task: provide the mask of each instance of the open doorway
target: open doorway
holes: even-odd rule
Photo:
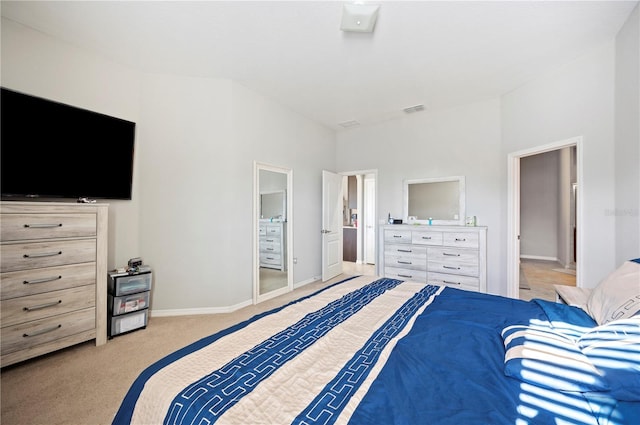
[[[524,299],[540,298],[555,301],[554,284],[561,284],[580,286],[580,251],[579,246],[581,229],[579,225],[581,210],[578,193],[582,173],[581,156],[581,136],[571,139],[515,153],[509,154],[508,225],[508,297]]]
[[[374,169],[365,171],[341,173],[343,177],[343,273],[355,275],[376,275],[377,236],[376,195],[377,191],[376,186],[377,173]]]

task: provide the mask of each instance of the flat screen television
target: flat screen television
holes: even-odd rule
[[[23,199],[44,200],[49,198],[132,199],[132,190],[135,126],[133,122],[11,90],[2,87],[0,101],[0,185],[3,199]]]

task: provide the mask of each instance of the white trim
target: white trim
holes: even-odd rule
[[[253,240],[253,303],[256,304],[274,297],[294,290],[293,279],[293,251],[294,253],[293,241],[293,170],[289,168],[277,166],[260,162],[254,160],[253,191],[253,213],[252,218]],[[286,260],[287,280],[287,285],[285,288],[272,291],[266,294],[259,294],[259,238],[260,206],[259,174],[260,170],[264,170],[281,173],[287,175],[286,202],[286,220],[287,224],[286,241],[287,256]]]
[[[321,276],[315,276],[311,278],[294,284],[294,289],[297,289],[311,283],[317,282],[317,281],[321,280]]]
[[[578,186],[583,183],[583,136],[578,136],[556,142],[515,152],[508,154],[508,182],[507,215],[507,296],[513,298],[519,298],[519,260],[520,256],[518,239],[520,226],[520,204],[519,200],[520,194],[520,158],[569,147],[576,146],[576,162],[577,166],[576,175]],[[576,247],[576,287],[582,287],[582,276],[584,265],[582,254],[582,235],[584,231],[583,220],[583,208],[584,196],[578,196],[576,207],[577,242]]]
[[[538,260],[545,261],[552,261],[559,262],[559,259],[556,257],[539,256],[533,255],[520,255],[520,259]]]
[[[177,316],[194,315],[213,314],[230,313],[245,307],[252,305],[252,300],[247,300],[233,306],[219,307],[198,308],[180,309],[174,309],[150,310],[150,317],[166,317]]]

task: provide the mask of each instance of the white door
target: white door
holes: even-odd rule
[[[342,273],[343,247],[342,216],[343,186],[343,176],[338,174],[323,170],[322,179],[322,194],[323,198],[322,205],[322,282],[326,281]]]
[[[367,264],[375,264],[375,243],[376,239],[375,214],[375,180],[373,179],[365,178],[364,183],[364,225],[364,262]]]

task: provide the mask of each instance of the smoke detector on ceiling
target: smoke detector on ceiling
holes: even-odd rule
[[[348,32],[373,32],[376,21],[380,5],[366,5],[359,2],[349,4],[343,4],[343,13],[340,30]]]

